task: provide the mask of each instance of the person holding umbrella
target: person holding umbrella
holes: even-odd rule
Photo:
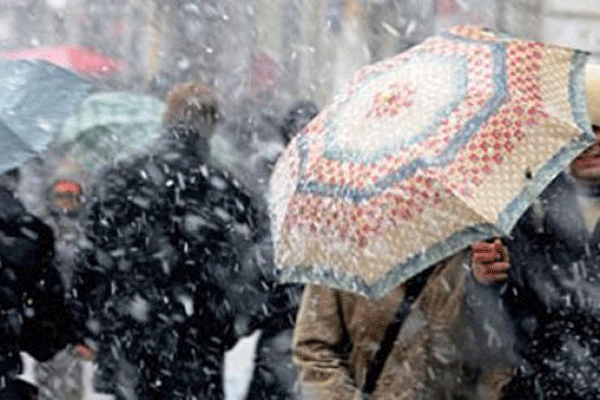
[[[298,366],[303,394],[306,399],[360,399],[369,394],[374,399],[442,399],[499,399],[501,389],[509,377],[506,364],[483,369],[484,364],[464,353],[467,349],[465,343],[468,330],[474,331],[477,327],[466,315],[465,298],[470,277],[467,271],[468,252],[461,253],[427,270],[381,299],[373,301],[356,294],[319,285],[306,285],[297,319],[293,346],[294,360]],[[399,319],[404,329],[396,339],[389,337],[390,326]]]
[[[347,86],[286,148],[272,172],[270,200],[276,264],[282,280],[309,283],[299,311],[294,340],[294,356],[300,372],[300,384],[306,397],[349,399],[367,397],[375,399],[459,398],[498,399],[517,358],[511,351],[515,337],[509,319],[502,313],[481,314],[497,285],[480,285],[470,274],[470,245],[479,241],[508,236],[525,211],[563,169],[595,140],[586,107],[586,55],[578,51],[501,35],[476,27],[461,26],[429,39],[397,56],[359,69]],[[495,241],[489,244],[496,273],[490,281],[504,279],[513,253],[498,253],[502,243]]]
[[[24,180],[24,165],[40,157],[59,131],[63,122],[73,111],[95,88],[94,82],[68,70],[46,62],[34,60],[1,60],[0,65],[0,136],[2,145],[0,203],[0,398],[5,399],[19,398],[14,389],[19,387],[20,395],[28,399],[37,389],[15,378],[21,366],[20,352],[25,352],[41,361],[50,360],[59,352],[75,341],[69,311],[64,298],[65,287],[55,258],[56,244],[56,234],[30,206],[27,197],[19,190],[27,186]]]
[[[141,399],[223,399],[223,374],[224,352],[231,348],[245,327],[236,325],[236,298],[231,294],[241,287],[236,277],[241,275],[250,250],[265,229],[251,197],[238,181],[207,163],[208,143],[220,117],[216,94],[201,83],[177,84],[166,98],[167,110],[164,115],[164,135],[151,154],[124,160],[101,172],[85,204],[83,223],[91,247],[84,249],[74,277],[74,308],[82,333],[98,351],[100,389],[127,398],[135,396]]]
[[[473,259],[472,266],[478,281],[485,282],[499,270],[503,271],[509,267],[507,287],[497,293],[496,299],[502,299],[503,308],[494,312],[506,312],[514,322],[520,339],[517,344],[521,360],[514,372],[514,377],[504,389],[504,398],[537,399],[542,396],[547,399],[586,399],[600,396],[597,374],[600,361],[598,304],[598,266],[600,261],[598,220],[600,215],[600,138],[572,162],[569,169],[558,176],[542,194],[538,203],[529,209],[502,245],[497,238],[494,243],[478,243],[473,245]],[[493,258],[499,251],[511,257],[509,263]],[[599,134],[600,128],[595,127],[595,132]]]

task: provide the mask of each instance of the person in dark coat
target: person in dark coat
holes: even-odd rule
[[[268,190],[268,181],[273,161],[284,147],[284,141],[281,135],[279,123],[277,116],[277,110],[273,105],[259,104],[257,100],[250,98],[240,102],[230,114],[211,142],[211,161],[230,172],[248,186],[255,198],[265,201]]]
[[[33,386],[14,378],[22,369],[20,351],[27,352],[36,359],[42,361],[48,360],[70,343],[74,343],[73,322],[64,299],[64,287],[59,273],[53,264],[54,246],[54,236],[51,228],[38,218],[28,212],[20,201],[7,188],[0,186],[0,383],[0,400],[29,398],[35,394],[36,390]]]
[[[600,399],[600,228],[597,223],[600,212],[600,140],[571,164],[570,170],[559,175],[519,221],[505,242],[510,264],[507,286],[498,293],[503,299],[504,308],[515,324],[518,352],[521,358],[515,369],[513,378],[504,388],[504,399]]]
[[[228,174],[206,163],[209,141],[219,116],[214,94],[203,85],[183,84],[174,88],[167,99],[168,109],[165,115],[166,136],[153,154],[122,162],[102,174],[86,204],[85,229],[93,247],[85,252],[85,257],[76,274],[74,286],[78,319],[85,328],[84,333],[96,343],[101,377],[98,382],[112,382],[101,390],[114,392],[120,398],[136,398],[118,381],[136,380],[135,397],[142,399],[220,399],[224,398],[222,377],[224,352],[232,347],[237,338],[232,290],[238,273],[242,268],[252,246],[267,228],[245,189]],[[122,379],[124,365],[140,374]]]
[[[296,382],[297,374],[291,358],[291,346],[295,319],[298,312],[303,285],[278,283],[274,274],[266,274],[262,281],[268,283],[270,294],[265,304],[265,312],[254,317],[251,330],[260,329],[261,333],[257,345],[255,360],[255,366],[246,400],[289,400],[297,398]],[[303,100],[295,103],[287,112],[279,125],[279,130],[284,145],[288,145],[292,138],[314,118],[318,112],[316,104],[309,100]],[[267,271],[274,271],[272,248],[269,237],[269,242],[265,243],[263,259],[268,261],[268,268],[262,268]]]
[[[260,329],[261,333],[257,343],[254,368],[246,400],[289,400],[297,398],[296,382],[297,374],[291,358],[291,346],[294,327],[302,290],[302,285],[292,284],[281,284],[272,279],[266,279],[263,281],[269,284],[270,295],[265,303],[264,313],[254,316],[251,326],[250,331]]]
[[[280,124],[280,133],[286,146],[289,143],[297,133],[303,129],[318,113],[318,107],[312,100],[299,100],[290,108]]]

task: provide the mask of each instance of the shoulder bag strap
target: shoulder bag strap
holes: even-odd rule
[[[367,394],[371,394],[382,371],[385,363],[389,355],[400,330],[407,316],[414,301],[421,292],[425,285],[429,276],[436,267],[430,267],[406,282],[405,287],[406,287],[405,294],[392,322],[388,325],[383,339],[375,355],[372,363],[367,372],[363,389],[363,393]]]

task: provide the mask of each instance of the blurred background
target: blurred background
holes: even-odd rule
[[[226,120],[237,113],[249,102],[275,120],[300,99],[313,101],[321,110],[359,67],[396,54],[449,27],[458,24],[474,24],[496,29],[516,36],[577,48],[600,56],[600,0],[562,0],[0,0],[0,59],[43,58],[92,78],[99,92],[122,91],[148,95],[162,100],[176,82],[199,81],[214,87],[219,95],[221,108]],[[241,344],[226,359],[226,393],[228,399],[238,399],[246,389],[253,355],[252,345]],[[22,179],[31,192],[21,197],[28,208],[41,216],[38,211],[44,180],[52,181],[57,178],[86,181],[81,175],[63,175],[70,167],[59,160],[53,168],[59,172],[47,172],[49,164],[35,164],[29,167],[34,173],[24,173]],[[69,251],[77,239],[75,221],[64,218],[56,223],[60,247]],[[245,124],[253,118],[243,115]],[[239,170],[248,169],[244,163]]]
[[[59,53],[71,46],[71,59],[63,63],[79,63],[78,68],[99,76],[107,89],[132,90],[162,97],[175,81],[199,80],[214,85],[223,95],[226,108],[235,107],[235,103],[248,96],[284,106],[296,98],[311,98],[321,107],[359,66],[384,58],[403,50],[431,35],[457,23],[480,24],[527,38],[547,41],[579,48],[595,53],[600,49],[600,2],[593,0],[568,1],[555,0],[197,0],[2,0],[0,9],[0,57],[21,57],[27,49]]]

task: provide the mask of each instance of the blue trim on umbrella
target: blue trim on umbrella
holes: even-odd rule
[[[586,91],[585,80],[585,66],[588,60],[589,53],[585,52],[575,52],[572,58],[572,67],[570,73],[569,98],[573,109],[573,116],[577,124],[584,133],[588,135],[591,140],[595,140],[596,136],[591,127],[591,122],[587,108],[587,101],[585,95]]]
[[[503,40],[512,40],[516,39],[513,36],[493,31],[488,31],[493,35],[489,39],[483,38],[471,38],[463,36],[458,35],[447,31],[443,31],[438,36],[446,39],[460,41],[467,43],[475,44],[480,45],[484,43],[502,43]],[[484,28],[482,31],[486,31]]]
[[[333,160],[359,162],[366,164],[376,163],[391,154],[397,154],[403,147],[421,143],[429,138],[440,124],[442,120],[450,115],[454,109],[462,103],[467,96],[468,84],[468,61],[465,55],[445,54],[438,55],[427,53],[416,55],[401,66],[400,70],[407,65],[418,62],[442,62],[450,60],[450,64],[454,66],[455,82],[455,94],[452,101],[447,104],[444,108],[438,111],[430,124],[420,133],[404,140],[389,144],[369,155],[363,152],[350,150],[339,147],[334,132],[338,123],[330,118],[325,124],[325,144],[324,157]],[[383,76],[390,75],[391,71],[378,71],[368,76],[357,92],[361,91],[372,82]],[[356,93],[347,97],[336,109],[336,114],[360,94]],[[392,72],[398,74],[398,68]]]
[[[446,240],[436,244],[425,251],[410,258],[405,262],[401,263],[394,268],[372,287],[362,279],[353,275],[337,271],[333,271],[326,267],[302,266],[277,270],[278,279],[284,282],[291,282],[320,284],[346,291],[354,292],[373,299],[381,297],[389,293],[392,289],[431,266],[467,248],[471,243],[502,235],[493,224],[483,224],[478,226],[469,227],[464,230],[454,234]]]
[[[587,110],[587,105],[585,95],[585,83],[584,68],[589,54],[582,52],[575,52],[572,58],[569,82],[569,100],[571,105],[573,117],[582,134],[565,146],[542,166],[539,171],[530,181],[529,185],[499,214],[496,225],[507,235],[520,217],[551,181],[569,166],[571,161],[596,141],[596,137],[592,130],[591,123]]]
[[[359,189],[346,185],[333,185],[313,180],[307,180],[306,175],[306,166],[308,155],[308,139],[302,135],[297,142],[300,161],[300,174],[297,186],[297,192],[308,193],[323,197],[343,198],[358,204],[365,200],[380,194],[388,187],[393,184],[407,179],[414,175],[418,170],[430,167],[442,167],[450,163],[461,149],[479,129],[482,124],[493,115],[497,108],[509,98],[505,59],[505,47],[500,44],[491,43],[493,58],[493,79],[495,87],[494,96],[480,109],[478,113],[465,124],[462,129],[458,131],[442,155],[434,159],[428,158],[418,158],[380,179],[368,189]],[[418,136],[423,140],[427,138],[426,134]],[[436,121],[439,125],[441,119]]]
[[[326,265],[318,266],[301,266],[277,270],[281,281],[323,284],[328,286],[361,294],[370,298],[378,298],[388,293],[395,287],[429,267],[465,249],[474,242],[507,235],[518,219],[531,203],[557,175],[567,167],[572,160],[586,148],[593,144],[596,138],[592,130],[587,110],[585,95],[584,68],[587,57],[586,53],[576,52],[572,59],[569,87],[569,98],[576,123],[582,130],[582,135],[567,145],[544,165],[533,179],[529,187],[523,190],[515,200],[509,204],[499,217],[496,225],[487,223],[468,227],[462,231],[456,232],[450,237],[411,257],[404,262],[398,264],[384,277],[373,286],[369,285],[362,279],[353,275],[329,270]]]

